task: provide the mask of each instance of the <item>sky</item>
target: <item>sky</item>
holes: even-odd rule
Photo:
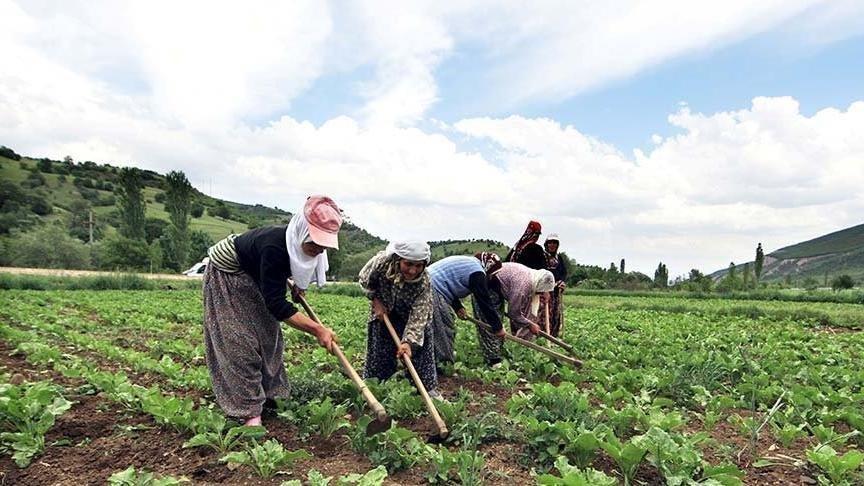
[[[199,189],[219,198],[297,211],[308,194],[330,194],[354,223],[385,239],[421,238],[426,240],[492,238],[512,245],[532,218],[542,223],[544,235],[558,233],[563,251],[580,263],[605,266],[626,258],[627,268],[651,275],[662,260],[673,277],[695,268],[707,272],[752,259],[760,241],[767,252],[864,221],[864,2],[850,0],[676,1],[421,1],[392,2],[260,1],[19,1],[0,0],[0,60],[0,142],[25,155],[139,167],[163,172],[182,170]]]

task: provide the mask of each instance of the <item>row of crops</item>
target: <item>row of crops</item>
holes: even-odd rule
[[[574,346],[586,365],[580,371],[550,361],[544,355],[508,344],[508,358],[497,370],[484,367],[473,329],[460,322],[455,364],[445,367],[441,386],[448,401],[437,403],[451,433],[444,445],[425,442],[432,427],[419,396],[402,377],[369,386],[398,423],[382,434],[366,435],[365,402],[339,370],[337,362],[303,333],[285,331],[286,356],[292,399],[280,401],[261,427],[241,427],[223,416],[213,401],[203,355],[200,294],[193,291],[8,291],[0,293],[0,342],[9,356],[2,363],[0,393],[0,474],[7,483],[54,484],[82,475],[114,484],[172,484],[183,480],[256,484],[566,484],[570,485],[661,484],[864,484],[864,436],[864,335],[858,331],[864,319],[864,307],[851,304],[767,302],[647,297],[568,296],[564,339]],[[350,360],[360,369],[364,355],[367,300],[312,292],[309,303],[336,332]],[[69,423],[90,406],[110,412],[112,425],[80,440],[63,437]],[[101,466],[90,459],[107,454],[108,443],[131,430],[139,432],[138,453],[111,450],[114,462]]]

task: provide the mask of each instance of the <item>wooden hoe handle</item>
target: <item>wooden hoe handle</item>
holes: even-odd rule
[[[547,355],[551,357],[571,365],[577,368],[581,368],[583,364],[580,360],[564,355],[530,341],[518,337],[508,333],[503,336],[507,339]],[[468,320],[484,328],[488,331],[491,331],[491,326],[484,322],[469,316]]]
[[[410,358],[403,354],[402,360],[413,380],[421,396],[428,411],[434,420],[441,438],[446,438],[448,434],[448,430],[443,420],[437,410],[419,376],[416,371]],[[399,348],[401,341],[399,337],[391,323],[388,315],[384,312],[383,317],[383,321],[395,343],[397,349]]]
[[[387,414],[385,409],[372,393],[351,364],[340,348],[337,343],[333,342],[332,348],[334,353],[354,384],[358,389],[371,409],[379,421],[383,422],[387,420]],[[300,296],[300,302],[308,315],[319,324],[323,325],[304,297]]]

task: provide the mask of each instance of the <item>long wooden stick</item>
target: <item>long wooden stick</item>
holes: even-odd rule
[[[354,384],[358,389],[380,422],[385,422],[387,419],[387,414],[385,409],[372,393],[346,357],[337,343],[334,342],[332,347],[334,352],[345,370]],[[300,302],[306,312],[313,320],[322,325],[323,324],[303,296],[300,296]]]
[[[569,344],[543,331],[540,331],[539,335],[549,341],[567,350],[570,354],[575,356],[576,352],[574,348]]]
[[[580,360],[559,353],[548,348],[544,347],[532,342],[518,337],[508,333],[505,333],[504,338],[512,341],[545,354],[556,359],[569,364],[577,368],[581,368],[583,364]],[[468,320],[482,327],[491,332],[491,326],[484,322],[468,316]]]
[[[551,298],[551,293],[549,293],[545,301],[545,333],[551,334],[550,319],[550,310],[549,301]]]
[[[557,311],[560,317],[560,320],[558,328],[558,335],[561,336],[563,335],[563,328],[565,323],[564,314],[563,300],[564,294],[564,289],[558,286],[555,291],[557,295],[557,301],[558,307]]]
[[[412,359],[403,353],[402,360],[405,366],[408,370],[421,396],[428,411],[434,420],[439,433],[439,438],[446,438],[448,434],[448,430],[436,407],[429,396],[427,391],[415,369],[411,360]],[[398,350],[401,340],[391,323],[388,315],[384,312],[383,317],[384,322]]]

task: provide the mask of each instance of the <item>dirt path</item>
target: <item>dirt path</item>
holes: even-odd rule
[[[68,277],[101,276],[116,276],[129,274],[129,273],[98,271],[78,270],[56,269],[23,268],[19,267],[0,267],[0,273],[6,273],[20,275],[34,275],[45,276]],[[194,280],[194,278],[176,274],[134,273],[134,275],[144,278],[158,280]]]

